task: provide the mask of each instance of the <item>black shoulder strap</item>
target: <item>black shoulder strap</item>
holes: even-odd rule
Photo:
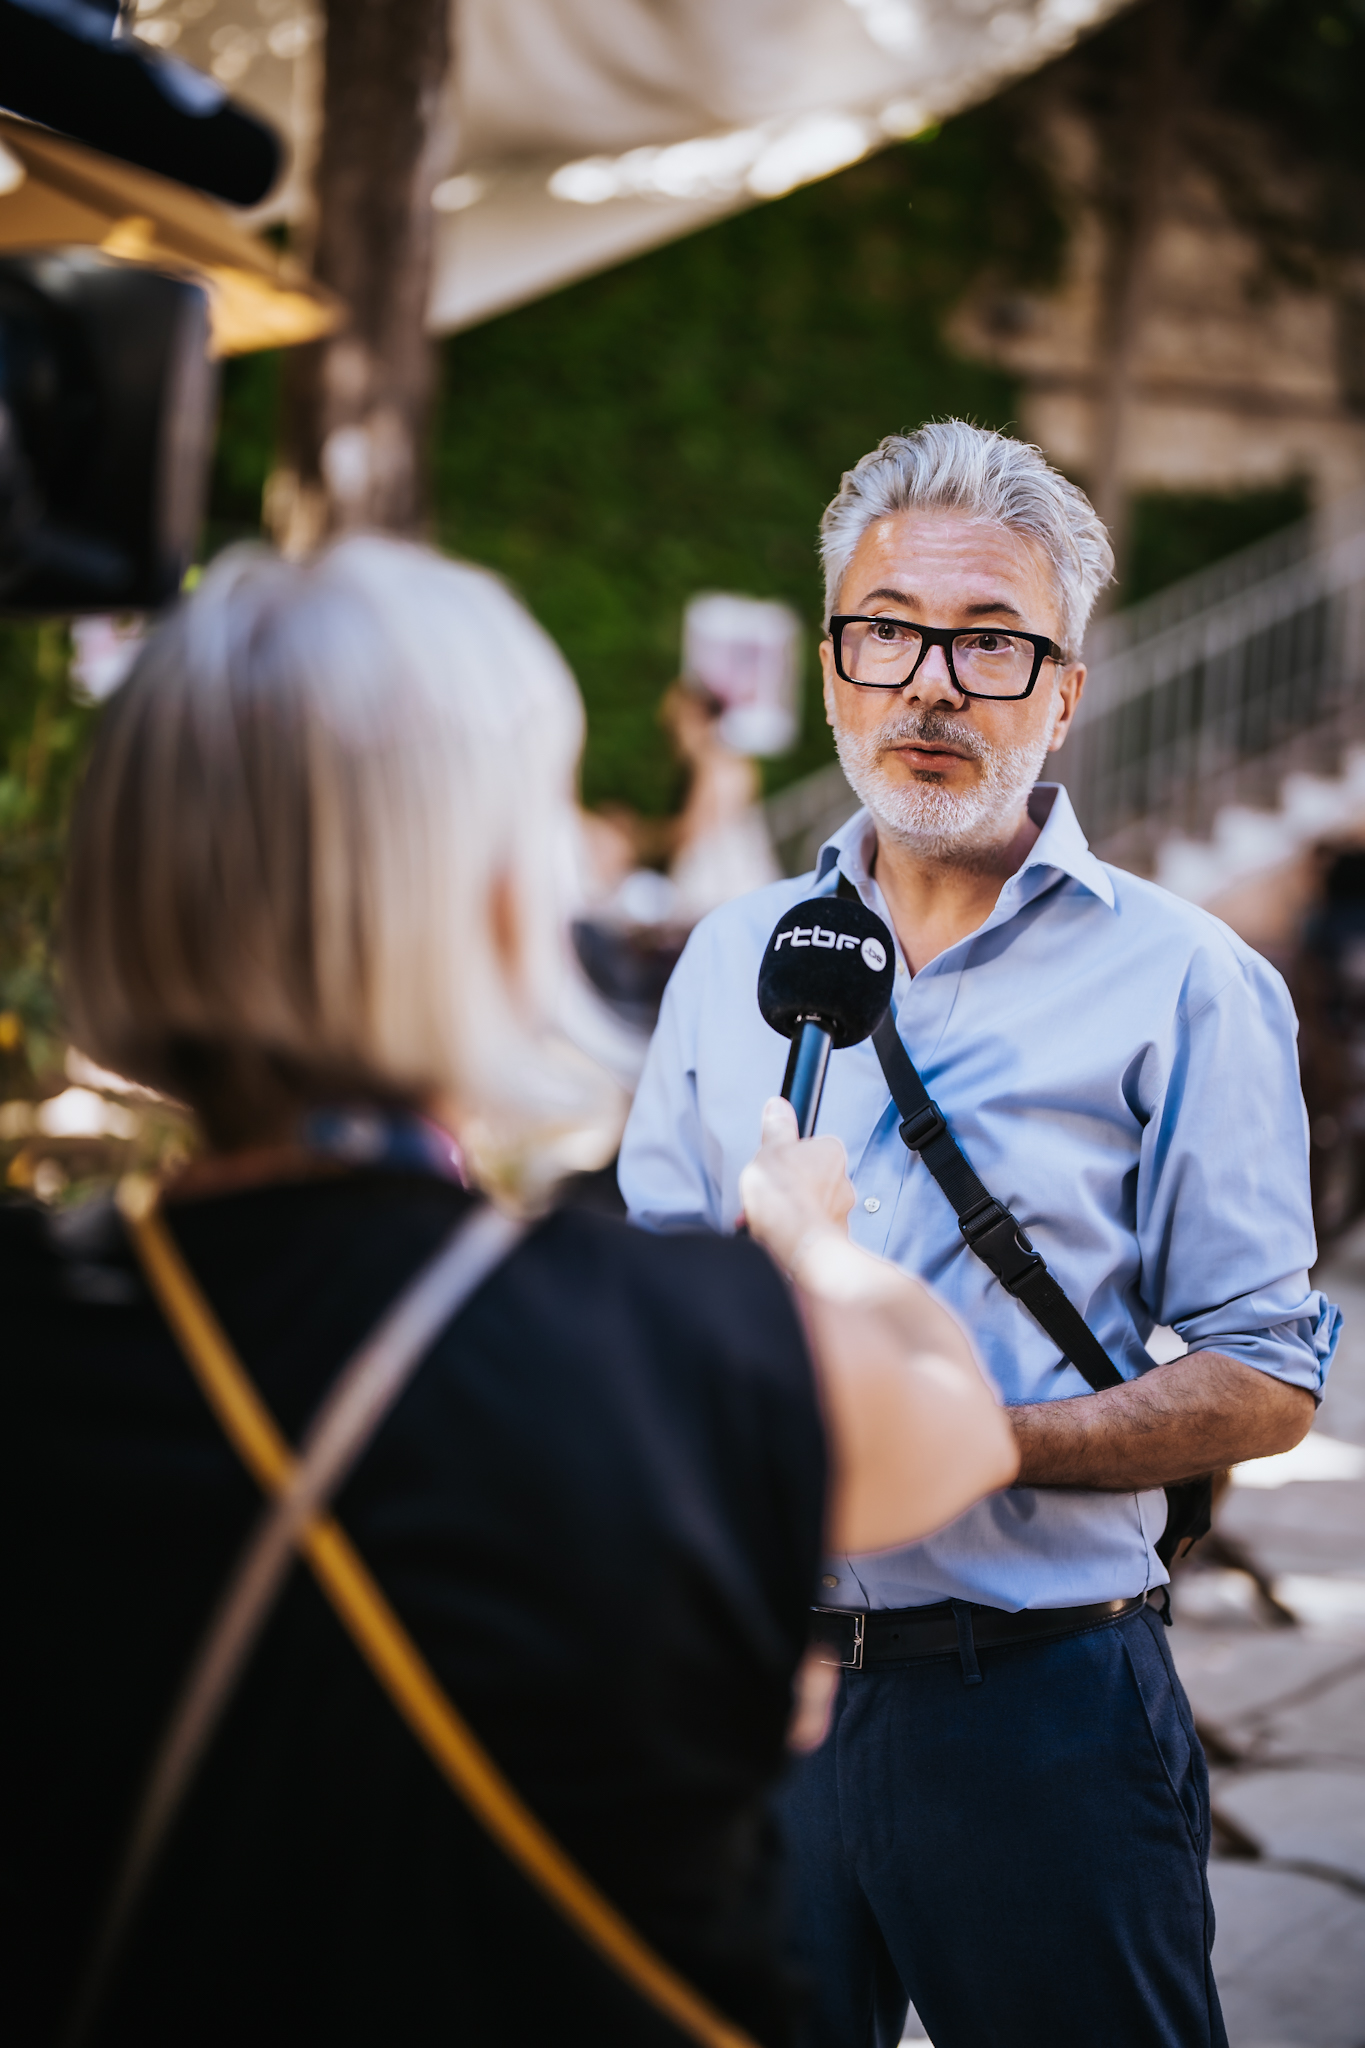
[[[933,1102],[900,1037],[890,1009],[871,1037],[887,1083],[903,1120],[899,1132],[906,1146],[920,1157],[954,1209],[964,1240],[1013,1297],[1020,1301],[1096,1392],[1125,1382],[1010,1210],[990,1195],[956,1141],[939,1107]],[[838,893],[855,896],[851,883],[841,874]]]

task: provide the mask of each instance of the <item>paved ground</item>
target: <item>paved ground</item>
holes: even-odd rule
[[[1283,1613],[1277,1613],[1246,1573],[1232,1568],[1229,1550],[1185,1570],[1177,1584],[1173,1648],[1210,1757],[1216,1827],[1211,1879],[1218,1919],[1215,1964],[1232,2048],[1365,2048],[1365,1229],[1358,1229],[1325,1263],[1318,1281],[1347,1313],[1343,1343],[1315,1429],[1296,1453],[1243,1470],[1219,1512],[1218,1534],[1256,1566]],[[925,2039],[912,2014],[906,2040]]]
[[[1248,1577],[1211,1561],[1187,1572],[1176,1586],[1174,1649],[1212,1764],[1216,1852],[1210,1875],[1220,1927],[1213,1955],[1233,2048],[1362,2048],[1365,2043],[1365,1232],[1358,1230],[1325,1263],[1318,1281],[1347,1314],[1342,1346],[1314,1432],[1295,1453],[1243,1469],[1219,1516],[1219,1533],[1244,1548],[1296,1622],[1280,1625]]]

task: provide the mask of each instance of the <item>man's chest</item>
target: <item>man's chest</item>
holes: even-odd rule
[[[913,979],[898,975],[894,1005],[901,1040],[979,1174],[998,1197],[1041,1220],[1065,1208],[1078,1179],[1113,1213],[1125,1207],[1124,1182],[1137,1168],[1148,1111],[1165,1061],[1165,1049],[1150,1028],[1150,1006],[1123,973],[1067,942],[1063,932],[1026,934],[1029,944],[976,942],[964,964],[936,962]],[[718,989],[699,1006],[695,1082],[709,1171],[729,1205],[740,1171],[755,1147],[763,1101],[780,1089],[788,1045],[748,1006],[722,1001]],[[859,1198],[876,1202],[864,1215],[880,1216],[892,1193],[928,1177],[899,1140],[899,1120],[873,1046],[868,1042],[831,1053],[817,1130],[842,1138]]]

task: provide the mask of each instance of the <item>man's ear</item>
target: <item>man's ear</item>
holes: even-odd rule
[[[1083,692],[1087,671],[1083,664],[1077,664],[1065,669],[1058,681],[1059,707],[1047,751],[1057,751],[1063,744]]]
[[[834,686],[835,674],[833,656],[833,642],[826,636],[819,644],[819,654],[822,671],[822,692],[827,724],[833,727],[835,723],[834,712]]]

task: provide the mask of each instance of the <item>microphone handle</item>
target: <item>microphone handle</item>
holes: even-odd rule
[[[819,1019],[807,1018],[799,1023],[793,1037],[781,1094],[792,1103],[796,1113],[800,1137],[806,1138],[812,1135],[818,1113],[832,1041],[830,1032]]]

